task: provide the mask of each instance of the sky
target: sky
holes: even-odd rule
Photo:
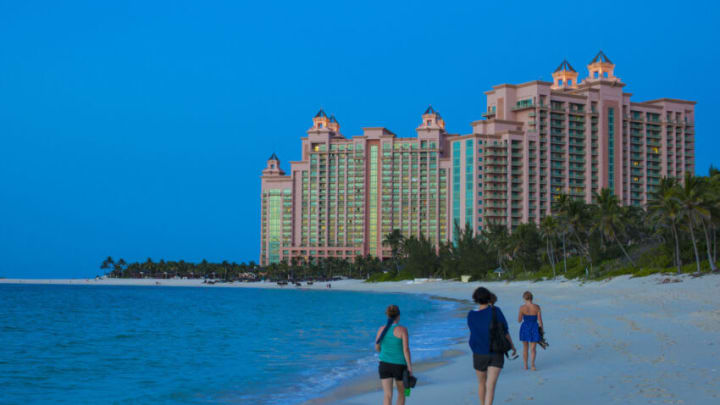
[[[616,65],[615,70],[636,102],[663,97],[696,100],[696,172],[704,175],[711,164],[720,166],[716,118],[720,100],[717,77],[720,6],[714,2],[566,2],[474,1],[462,2],[340,1],[286,2],[264,1],[0,1],[0,277],[44,278],[91,277],[100,273],[99,264],[107,256],[133,261],[160,260],[259,261],[260,173],[273,151],[280,157],[284,170],[301,157],[300,142],[319,108],[336,115],[345,136],[360,135],[363,127],[385,126],[400,136],[413,136],[429,103],[443,115],[450,133],[468,133],[486,108],[484,92],[498,84],[546,80],[565,57],[585,77],[587,64],[601,48]]]

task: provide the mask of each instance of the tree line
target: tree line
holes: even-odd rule
[[[539,226],[533,222],[521,224],[510,233],[505,225],[489,224],[479,234],[455,224],[453,241],[434,246],[426,238],[413,236],[406,238],[397,229],[386,236],[383,243],[391,248],[393,275],[385,275],[382,279],[400,279],[414,277],[456,278],[462,275],[469,275],[476,279],[525,277],[531,279],[561,275],[568,277],[602,277],[623,274],[643,275],[665,271],[688,272],[717,271],[717,239],[720,228],[720,172],[712,167],[708,176],[686,176],[681,183],[675,178],[663,178],[646,207],[624,206],[616,195],[609,189],[603,189],[593,195],[593,204],[561,194],[554,200],[551,214],[541,219]]]
[[[229,280],[323,280],[341,276],[376,281],[431,277],[448,279],[468,275],[475,279],[501,278],[506,279],[520,278],[581,277],[603,277],[622,274],[644,275],[663,271],[688,272],[717,271],[717,241],[720,228],[720,171],[712,167],[708,176],[687,176],[680,182],[672,178],[663,178],[646,207],[624,206],[611,190],[605,189],[593,195],[593,204],[561,194],[554,200],[551,214],[542,218],[539,225],[533,222],[521,224],[510,233],[505,225],[488,223],[481,232],[475,233],[469,228],[454,224],[454,239],[436,246],[425,236],[405,236],[397,229],[384,236],[383,244],[391,250],[391,258],[383,262],[373,256],[358,256],[353,260],[335,258],[293,259],[262,267],[252,262],[238,264],[234,262],[210,263],[205,260],[199,263],[168,261],[126,263],[122,258],[116,262],[109,257],[100,265],[110,277],[209,278]]]
[[[128,263],[122,258],[115,261],[111,256],[101,262],[100,268],[106,276],[116,278],[182,278],[201,279],[205,278],[231,280],[257,280],[260,267],[254,261],[239,263],[224,261],[220,263],[213,263],[203,260],[198,263],[186,262],[182,260],[178,261],[170,261],[160,260],[155,262],[150,258],[143,262],[136,262]]]
[[[288,280],[328,280],[339,277],[364,279],[384,270],[384,265],[378,258],[369,256],[359,256],[352,261],[336,258],[319,258],[307,261],[296,258],[290,262],[283,261],[265,266],[261,266],[252,261],[239,263],[226,261],[215,263],[204,260],[198,263],[179,261],[154,261],[150,258],[143,262],[136,262],[128,263],[122,258],[115,261],[111,256],[102,261],[100,268],[108,278],[157,278],[161,279],[176,278],[226,280],[227,281],[250,281],[269,280],[273,281]]]

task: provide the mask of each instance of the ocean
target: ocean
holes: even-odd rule
[[[21,285],[0,285],[0,403],[161,403],[165,404],[194,403],[300,404],[358,376],[375,372],[378,359],[372,348],[377,328],[385,323],[384,309],[389,303],[401,307],[401,323],[410,329],[413,361],[434,358],[465,333],[464,320],[455,316],[458,304],[416,295],[285,289]]]

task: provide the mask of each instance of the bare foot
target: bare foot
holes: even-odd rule
[[[535,366],[532,366],[531,369],[533,371],[537,371]]]
[[[528,369],[528,366],[526,365],[525,364],[524,368],[527,372]]]

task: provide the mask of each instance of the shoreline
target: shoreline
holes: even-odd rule
[[[223,288],[249,288],[272,289],[357,292],[370,293],[396,293],[422,296],[430,300],[451,302],[458,305],[452,312],[454,317],[464,317],[466,311],[472,306],[470,301],[427,292],[397,291],[393,289],[386,291],[377,291],[374,287],[378,283],[366,283],[362,280],[342,280],[331,282],[332,288],[327,288],[325,283],[317,283],[310,286],[304,285],[300,287],[292,285],[280,286],[273,282],[256,282],[246,283],[242,282],[209,284],[205,284],[202,279],[155,279],[149,278],[139,279],[117,278],[90,278],[88,279],[0,279],[0,284],[26,285],[99,286],[138,287]],[[319,396],[300,403],[303,405],[319,405],[341,403],[359,396],[367,395],[381,390],[375,369],[365,373],[348,378],[335,386],[321,392]],[[452,346],[435,356],[413,362],[416,373],[423,373],[446,367],[458,358],[469,353],[466,342],[458,342],[459,338],[453,338]],[[408,284],[408,281],[393,283]]]
[[[335,387],[323,392],[321,396],[305,401],[301,405],[319,405],[343,403],[354,398],[366,395],[371,395],[376,392],[383,392],[379,381],[376,367],[373,370],[365,374],[349,378],[344,385]],[[415,375],[420,376],[436,370],[441,370],[456,361],[460,356],[467,356],[471,353],[464,338],[455,338],[449,337],[453,342],[450,347],[442,351],[439,355],[412,362]],[[426,296],[430,300],[449,301],[459,304],[453,311],[454,317],[464,318],[467,310],[472,307],[471,303],[455,299],[439,296],[429,296],[425,294],[416,294]],[[424,386],[433,382],[424,381]]]
[[[278,286],[274,283],[243,283],[204,285],[201,280],[104,279],[58,280],[34,280],[0,279],[0,284],[112,285],[241,288],[273,288],[419,294],[468,303],[473,289],[482,284],[499,296],[498,305],[508,318],[511,336],[520,350],[523,346],[516,340],[519,327],[516,317],[522,291],[531,290],[542,307],[550,349],[538,351],[537,372],[522,371],[522,360],[506,361],[496,391],[496,403],[575,403],[579,397],[587,405],[638,403],[665,404],[715,403],[720,399],[720,367],[715,362],[720,356],[720,345],[717,341],[720,323],[720,275],[710,274],[697,278],[687,275],[656,275],[639,278],[623,276],[603,281],[581,282],[574,280],[465,283],[451,281],[366,283],[358,280],[336,281],[329,290],[322,283],[312,286]],[[407,403],[424,405],[477,403],[477,384],[467,343],[452,345],[464,353],[440,362],[418,373],[419,383]],[[382,393],[372,379],[362,381],[351,378],[346,385],[326,392],[324,403],[349,405],[381,403]],[[323,402],[305,402],[309,405]]]

